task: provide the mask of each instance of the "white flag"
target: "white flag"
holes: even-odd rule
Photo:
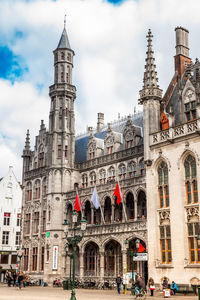
[[[91,201],[96,209],[100,208],[100,205],[97,192],[96,189],[96,188],[95,186],[91,199]]]

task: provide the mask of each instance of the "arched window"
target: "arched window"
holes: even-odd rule
[[[126,177],[126,166],[124,164],[120,164],[119,167],[119,179],[122,179]]]
[[[34,199],[39,199],[40,197],[40,180],[36,180],[34,185],[33,198]]]
[[[115,170],[113,166],[111,166],[108,171],[108,181],[114,180],[115,178]]]
[[[88,186],[88,178],[87,174],[83,174],[82,177],[82,187],[85,188]]]
[[[28,182],[26,188],[26,201],[31,201],[32,199],[32,183],[30,182]]]
[[[195,159],[192,155],[188,155],[186,159],[184,164],[185,170],[185,180],[187,199],[187,204],[196,203],[198,203],[198,193],[197,180],[196,167],[196,163]]]
[[[65,66],[61,65],[61,83],[64,82],[64,67]]]
[[[135,162],[130,162],[132,163],[129,163],[128,167],[129,177],[136,177],[137,175],[137,167]]]
[[[160,208],[169,207],[169,194],[168,177],[168,168],[166,164],[167,163],[161,162],[160,166],[158,168],[158,185],[160,200]]]
[[[101,169],[99,173],[99,176],[100,184],[103,183],[107,182],[106,181],[106,173],[105,169]]]
[[[96,176],[95,172],[91,172],[90,175],[90,183],[91,185],[95,185],[96,183]]]
[[[65,60],[65,53],[63,52],[61,52],[61,60]]]
[[[44,178],[42,184],[42,197],[45,198],[46,198],[47,190],[47,182],[46,178]]]

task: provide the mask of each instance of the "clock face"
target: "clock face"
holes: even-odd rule
[[[195,96],[195,92],[193,90],[189,89],[188,89],[185,94],[185,98],[187,102],[195,101],[196,100]]]

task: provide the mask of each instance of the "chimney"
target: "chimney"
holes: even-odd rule
[[[188,37],[189,31],[186,29],[182,27],[177,27],[175,28],[176,36],[176,47],[175,66],[175,70],[176,72],[177,70],[179,79],[181,79],[181,78],[184,73],[185,69],[188,64],[191,64],[191,60],[189,57]]]
[[[102,113],[98,113],[97,126],[97,132],[99,132],[103,129],[104,125],[104,114]]]

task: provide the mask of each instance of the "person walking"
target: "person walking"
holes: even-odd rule
[[[155,288],[154,281],[152,277],[150,277],[148,283],[150,291],[150,296],[154,296],[153,295]]]
[[[117,287],[118,294],[120,294],[121,286],[122,279],[121,278],[119,273],[116,279]]]
[[[173,281],[172,280],[171,289],[171,294],[174,295],[175,295],[176,291],[178,291],[178,289],[177,284]]]
[[[20,272],[18,276],[17,283],[18,281],[18,289],[21,289],[21,285],[23,280],[23,274]]]
[[[13,273],[13,288],[16,284],[16,280],[17,276],[16,273]]]

